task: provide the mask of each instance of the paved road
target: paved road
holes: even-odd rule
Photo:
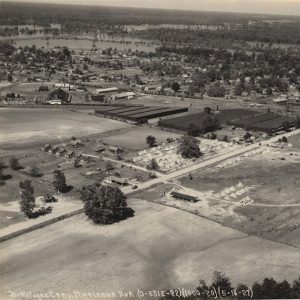
[[[169,174],[163,175],[157,178],[139,184],[138,188],[134,190],[137,191],[147,189],[156,184],[165,183],[169,181],[178,177],[181,177],[187,174],[191,173],[195,171],[212,165],[233,157],[241,155],[245,153],[261,147],[262,146],[267,146],[272,143],[277,141],[284,136],[288,138],[289,137],[296,134],[300,134],[300,128],[291,132],[280,135],[275,136],[268,140],[253,144],[219,155],[212,158],[195,164],[176,171]],[[126,187],[122,189],[125,194],[134,192],[131,187]]]

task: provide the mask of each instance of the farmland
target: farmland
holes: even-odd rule
[[[129,200],[129,204],[135,211],[135,217],[110,226],[95,226],[82,214],[27,234],[2,244],[2,249],[0,279],[2,283],[2,299],[6,299],[8,291],[22,291],[45,292],[52,290],[57,292],[88,291],[108,292],[122,290],[134,290],[165,289],[175,287],[195,288],[200,278],[210,282],[214,270],[225,271],[234,283],[244,282],[249,284],[271,274],[276,279],[294,279],[298,274],[300,257],[298,249],[247,235],[210,221],[176,209],[147,202],[136,198]],[[120,276],[126,270],[126,276]],[[282,265],[287,266],[283,271]]]
[[[121,129],[131,127],[128,124],[121,122],[69,111],[60,109],[53,109],[49,110],[45,109],[34,109],[28,108],[24,109],[16,108],[0,108],[0,115],[1,126],[0,133],[0,149],[10,149],[19,148],[25,146],[42,145],[48,142],[62,142],[63,140],[72,136],[81,136]]]

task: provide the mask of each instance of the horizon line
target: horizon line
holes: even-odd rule
[[[190,10],[192,9],[172,8],[158,8],[152,7],[130,6],[109,5],[101,4],[98,5],[93,3],[82,4],[78,3],[56,3],[51,0],[47,0],[42,2],[36,1],[26,0],[23,2],[19,1],[15,1],[3,0],[5,1],[0,1],[0,8],[2,3],[15,4],[13,3],[20,4],[43,5],[49,5],[65,6],[96,7],[114,8],[129,9],[155,10],[161,10],[172,11],[200,13],[203,12],[211,13],[226,14],[236,14],[251,15],[266,16],[285,17],[300,18],[300,14],[278,14],[263,12],[259,12],[233,11],[224,11],[212,10],[200,9],[196,9]]]

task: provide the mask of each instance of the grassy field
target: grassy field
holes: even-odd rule
[[[23,145],[28,145],[31,147],[35,144],[41,145],[48,142],[60,142],[72,136],[82,136],[116,130],[123,128],[130,127],[130,125],[122,122],[74,112],[61,109],[54,109],[6,108],[0,108],[0,122],[1,126],[0,131],[0,149],[14,149]]]
[[[135,217],[110,226],[95,226],[83,214],[54,224],[3,243],[2,248],[0,277],[2,285],[2,292],[19,291],[45,292],[51,290],[56,292],[87,291],[107,292],[135,290],[162,289],[180,287],[194,288],[200,279],[211,280],[213,271],[217,270],[226,272],[235,284],[241,281],[249,284],[266,276],[272,276],[276,279],[290,279],[298,277],[300,254],[298,249],[246,235],[235,230],[223,227],[218,224],[179,210],[136,199],[130,199],[129,204],[135,211]],[[6,293],[1,299],[7,299]]]
[[[148,127],[137,127],[139,128],[129,129],[128,131],[121,134],[114,135],[104,138],[104,142],[121,147],[125,147],[127,149],[138,150],[143,149],[148,147],[146,142],[146,138],[149,134],[155,137],[158,144],[165,142],[167,138],[171,138],[175,139],[181,136],[175,133],[170,133],[170,132],[157,129]]]

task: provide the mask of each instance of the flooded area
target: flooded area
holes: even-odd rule
[[[39,35],[31,37],[21,36],[14,38],[14,42],[16,47],[22,47],[35,45],[39,48],[51,49],[59,47],[67,47],[70,49],[80,49],[85,50],[92,49],[93,46],[99,49],[116,48],[121,51],[130,49],[148,52],[154,52],[156,48],[160,46],[160,43],[156,41],[127,38],[125,39],[112,36],[105,35],[101,35],[101,38],[95,38],[91,36],[75,37],[68,38],[64,37],[57,37],[37,36]]]

